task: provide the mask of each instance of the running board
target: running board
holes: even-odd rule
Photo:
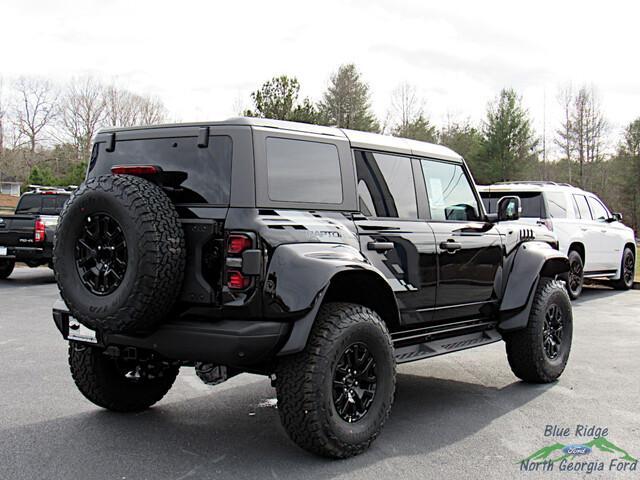
[[[427,358],[488,344],[494,343],[502,339],[501,335],[494,329],[479,332],[428,341],[418,344],[401,347],[395,349],[395,357],[397,363],[403,363]]]

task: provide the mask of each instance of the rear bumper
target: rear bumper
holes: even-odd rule
[[[123,347],[134,347],[154,352],[168,359],[193,362],[198,361],[222,365],[243,367],[260,364],[271,360],[286,341],[291,331],[291,324],[282,322],[262,321],[224,320],[208,321],[189,321],[169,322],[162,325],[154,332],[147,336],[136,336],[120,334],[104,334],[96,331],[96,345],[105,348],[110,346]],[[53,310],[54,322],[64,338],[68,340],[70,315],[63,303],[57,302]]]
[[[52,259],[52,249],[50,246],[40,247],[21,247],[7,246],[7,256],[0,257],[3,258],[15,259],[17,261],[22,261],[29,262],[34,261],[46,263]]]

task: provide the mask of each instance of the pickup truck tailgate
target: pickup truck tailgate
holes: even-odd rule
[[[13,216],[4,216],[0,217],[0,247],[15,247],[32,245],[34,241],[35,217],[28,215],[15,215]]]

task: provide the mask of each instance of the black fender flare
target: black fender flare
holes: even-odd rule
[[[392,289],[383,274],[370,264],[358,249],[344,244],[306,243],[304,244],[286,244],[277,247],[272,254],[267,271],[263,294],[263,305],[265,317],[270,318],[293,319],[293,326],[287,341],[277,355],[286,355],[296,353],[304,349],[309,335],[332,279],[346,272],[361,272],[372,276],[379,282],[383,282],[392,295]]]
[[[541,277],[554,278],[569,271],[569,264],[567,256],[543,242],[526,242],[521,244],[515,249],[507,260],[510,265],[508,278],[504,288],[499,310],[499,318],[498,329],[502,331],[511,331],[526,327],[537,287]]]

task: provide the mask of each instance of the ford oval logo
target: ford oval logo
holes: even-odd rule
[[[580,444],[573,444],[566,446],[562,449],[563,453],[573,455],[585,455],[591,453],[592,449],[588,446]]]

